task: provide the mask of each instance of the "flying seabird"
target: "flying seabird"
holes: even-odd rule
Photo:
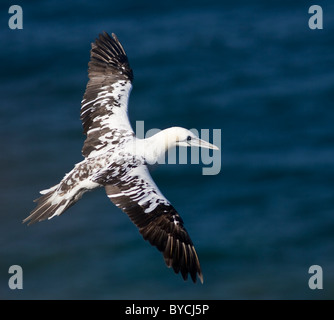
[[[181,273],[184,280],[190,275],[194,283],[197,275],[203,284],[203,278],[198,256],[180,215],[160,191],[151,177],[147,165],[156,162],[169,148],[177,146],[195,146],[218,150],[217,147],[196,137],[191,131],[178,127],[168,128],[146,139],[140,139],[136,137],[128,119],[128,99],[132,87],[133,73],[126,54],[115,34],[111,37],[105,32],[92,44],[88,73],[89,78],[81,105],[81,119],[84,132],[87,136],[82,149],[84,160],[76,164],[72,170],[64,176],[60,183],[48,189],[41,191],[42,196],[36,200],[38,205],[23,222],[30,224],[60,215],[77,202],[85,192],[101,187],[105,188],[108,197],[114,204],[126,213],[137,227],[145,240],[162,252],[166,265],[173,268],[176,273]]]

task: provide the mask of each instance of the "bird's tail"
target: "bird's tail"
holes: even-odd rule
[[[48,189],[41,191],[42,196],[34,201],[37,202],[37,206],[23,222],[24,223],[29,222],[28,225],[32,224],[39,221],[52,218],[60,215],[71,206],[75,204],[82,196],[87,191],[94,189],[101,185],[91,180],[90,167],[85,160],[76,165],[61,181],[60,183]]]
[[[51,219],[52,217],[57,216],[63,213],[67,209],[75,203],[79,198],[71,196],[67,193],[59,192],[61,183],[48,189],[41,191],[42,196],[33,201],[38,203],[35,209],[31,211],[30,215],[25,219],[24,218],[23,223],[29,222],[28,225],[33,224],[33,223],[47,219]]]

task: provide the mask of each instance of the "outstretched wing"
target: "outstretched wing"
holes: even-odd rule
[[[147,240],[160,251],[162,252],[167,266],[173,268],[176,273],[180,272],[186,281],[189,273],[194,282],[196,282],[196,274],[203,283],[203,278],[199,261],[196,251],[188,233],[184,227],[182,219],[174,208],[166,198],[161,193],[151,177],[146,166],[142,165],[132,167],[130,170],[126,170],[124,166],[118,166],[113,168],[107,173],[99,177],[97,182],[105,185],[106,192],[110,200],[118,207],[128,214],[133,223],[137,226],[144,239]]]
[[[89,157],[110,144],[114,137],[115,132],[120,130],[124,131],[133,132],[128,118],[127,109],[129,95],[132,87],[133,74],[128,61],[125,51],[115,35],[110,36],[105,32],[98,37],[92,45],[88,72],[89,78],[81,105],[81,118],[84,132],[87,136],[83,146],[82,153],[85,157]]]

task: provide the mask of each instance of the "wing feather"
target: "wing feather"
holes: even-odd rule
[[[92,156],[102,149],[109,146],[111,137],[106,139],[106,133],[120,129],[132,132],[127,112],[128,106],[128,100],[132,87],[133,73],[126,54],[122,46],[114,33],[111,38],[106,32],[99,35],[99,37],[92,45],[88,73],[89,78],[81,105],[81,113],[80,118],[82,122],[84,132],[87,136],[81,153],[86,157]]]
[[[113,168],[109,173],[99,177],[99,183],[104,184],[109,199],[118,207],[124,211],[138,228],[144,239],[147,240],[160,251],[162,252],[166,265],[173,268],[176,273],[180,272],[186,281],[189,273],[195,283],[197,275],[203,283],[203,277],[198,257],[192,241],[186,229],[185,229],[183,220],[175,209],[170,203],[161,193],[155,184],[148,171],[146,165],[140,165],[127,171],[123,170],[124,174],[113,177]]]

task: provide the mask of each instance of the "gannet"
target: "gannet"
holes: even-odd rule
[[[184,226],[184,222],[176,210],[160,191],[151,177],[147,165],[153,163],[170,148],[177,146],[195,146],[217,150],[217,147],[199,138],[190,131],[179,127],[168,128],[146,139],[137,138],[130,124],[128,116],[128,101],[130,92],[132,88],[133,74],[126,54],[115,34],[111,37],[104,31],[91,45],[90,58],[88,65],[88,74],[89,78],[81,105],[81,119],[84,133],[87,136],[82,149],[84,160],[76,164],[72,170],[56,185],[39,193],[43,195],[34,201],[38,204],[23,222],[30,224],[60,215],[77,202],[85,192],[90,191],[99,187],[104,187],[108,197],[116,206],[126,213],[139,230],[145,240],[162,252],[166,265],[173,268],[176,274],[180,272],[185,281],[190,275],[194,283],[198,277],[203,284],[203,277],[198,257],[192,241]]]

